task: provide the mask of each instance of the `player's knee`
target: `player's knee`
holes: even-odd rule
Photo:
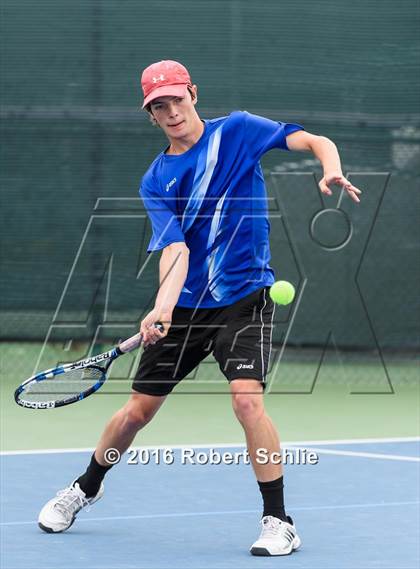
[[[153,418],[154,412],[149,408],[143,405],[139,402],[128,402],[124,409],[124,422],[126,426],[131,430],[138,430],[144,427]]]
[[[242,393],[232,393],[232,403],[235,414],[242,425],[250,425],[255,424],[264,412],[264,409],[259,395]]]

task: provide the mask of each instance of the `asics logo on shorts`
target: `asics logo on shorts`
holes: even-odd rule
[[[242,364],[242,363],[238,365],[236,369],[238,370],[241,369],[254,369],[254,368],[253,364]]]

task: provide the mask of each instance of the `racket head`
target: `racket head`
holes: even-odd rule
[[[112,362],[122,354],[133,350],[141,344],[142,336],[138,333],[111,350],[95,356],[69,364],[63,365],[37,374],[27,379],[15,390],[14,397],[16,403],[23,407],[33,409],[48,409],[60,407],[82,400],[96,392],[102,386],[106,379],[106,373]],[[157,323],[158,327],[163,330],[162,323]]]
[[[36,374],[21,384],[16,390],[14,394],[15,402],[20,406],[31,409],[50,409],[60,407],[71,404],[86,398],[96,392],[102,386],[106,379],[106,371],[108,366],[102,367],[95,365],[87,365],[89,366],[75,368],[70,366],[62,366]]]

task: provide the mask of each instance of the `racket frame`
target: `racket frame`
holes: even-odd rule
[[[82,400],[91,395],[100,389],[106,380],[106,372],[114,360],[121,355],[131,351],[138,347],[142,341],[142,335],[138,332],[137,334],[120,343],[120,344],[107,352],[68,364],[64,364],[36,374],[26,380],[15,390],[14,395],[15,402],[22,407],[32,409],[49,409],[61,407]],[[100,370],[102,374],[99,380],[92,386],[86,390],[68,398],[56,401],[55,400],[38,402],[28,401],[21,398],[29,384],[46,380],[67,372],[91,367]],[[154,326],[161,331],[164,329],[162,323],[158,322]],[[106,362],[104,366],[97,365],[102,362]]]
[[[117,347],[105,353],[72,363],[63,365],[38,373],[24,381],[15,391],[14,396],[15,402],[20,406],[31,409],[49,409],[64,406],[81,400],[91,395],[101,388],[106,379],[106,372],[111,364],[123,352]],[[57,401],[52,400],[50,401],[34,402],[23,399],[22,396],[29,384],[36,382],[40,382],[68,372],[80,369],[85,369],[87,368],[94,368],[99,370],[102,374],[99,380],[92,386],[86,390],[76,395]],[[103,367],[96,364],[106,361],[106,365]]]

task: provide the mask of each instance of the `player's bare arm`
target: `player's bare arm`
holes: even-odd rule
[[[153,344],[166,335],[170,327],[173,309],[177,303],[188,273],[189,259],[189,250],[185,243],[181,242],[176,242],[169,245],[163,249],[160,260],[159,269],[159,278],[160,286],[156,298],[154,307],[141,322],[140,331],[143,335],[143,340],[145,345]],[[157,322],[162,322],[165,331],[161,332],[153,325]]]
[[[361,190],[354,186],[350,181],[346,179],[342,172],[340,157],[336,146],[331,140],[326,137],[312,134],[305,131],[298,131],[287,136],[287,142],[288,148],[292,151],[307,151],[312,152],[321,163],[323,167],[324,176],[319,183],[320,190],[323,194],[332,195],[330,186],[334,184],[342,186],[355,203],[361,202],[358,196],[361,194]]]

